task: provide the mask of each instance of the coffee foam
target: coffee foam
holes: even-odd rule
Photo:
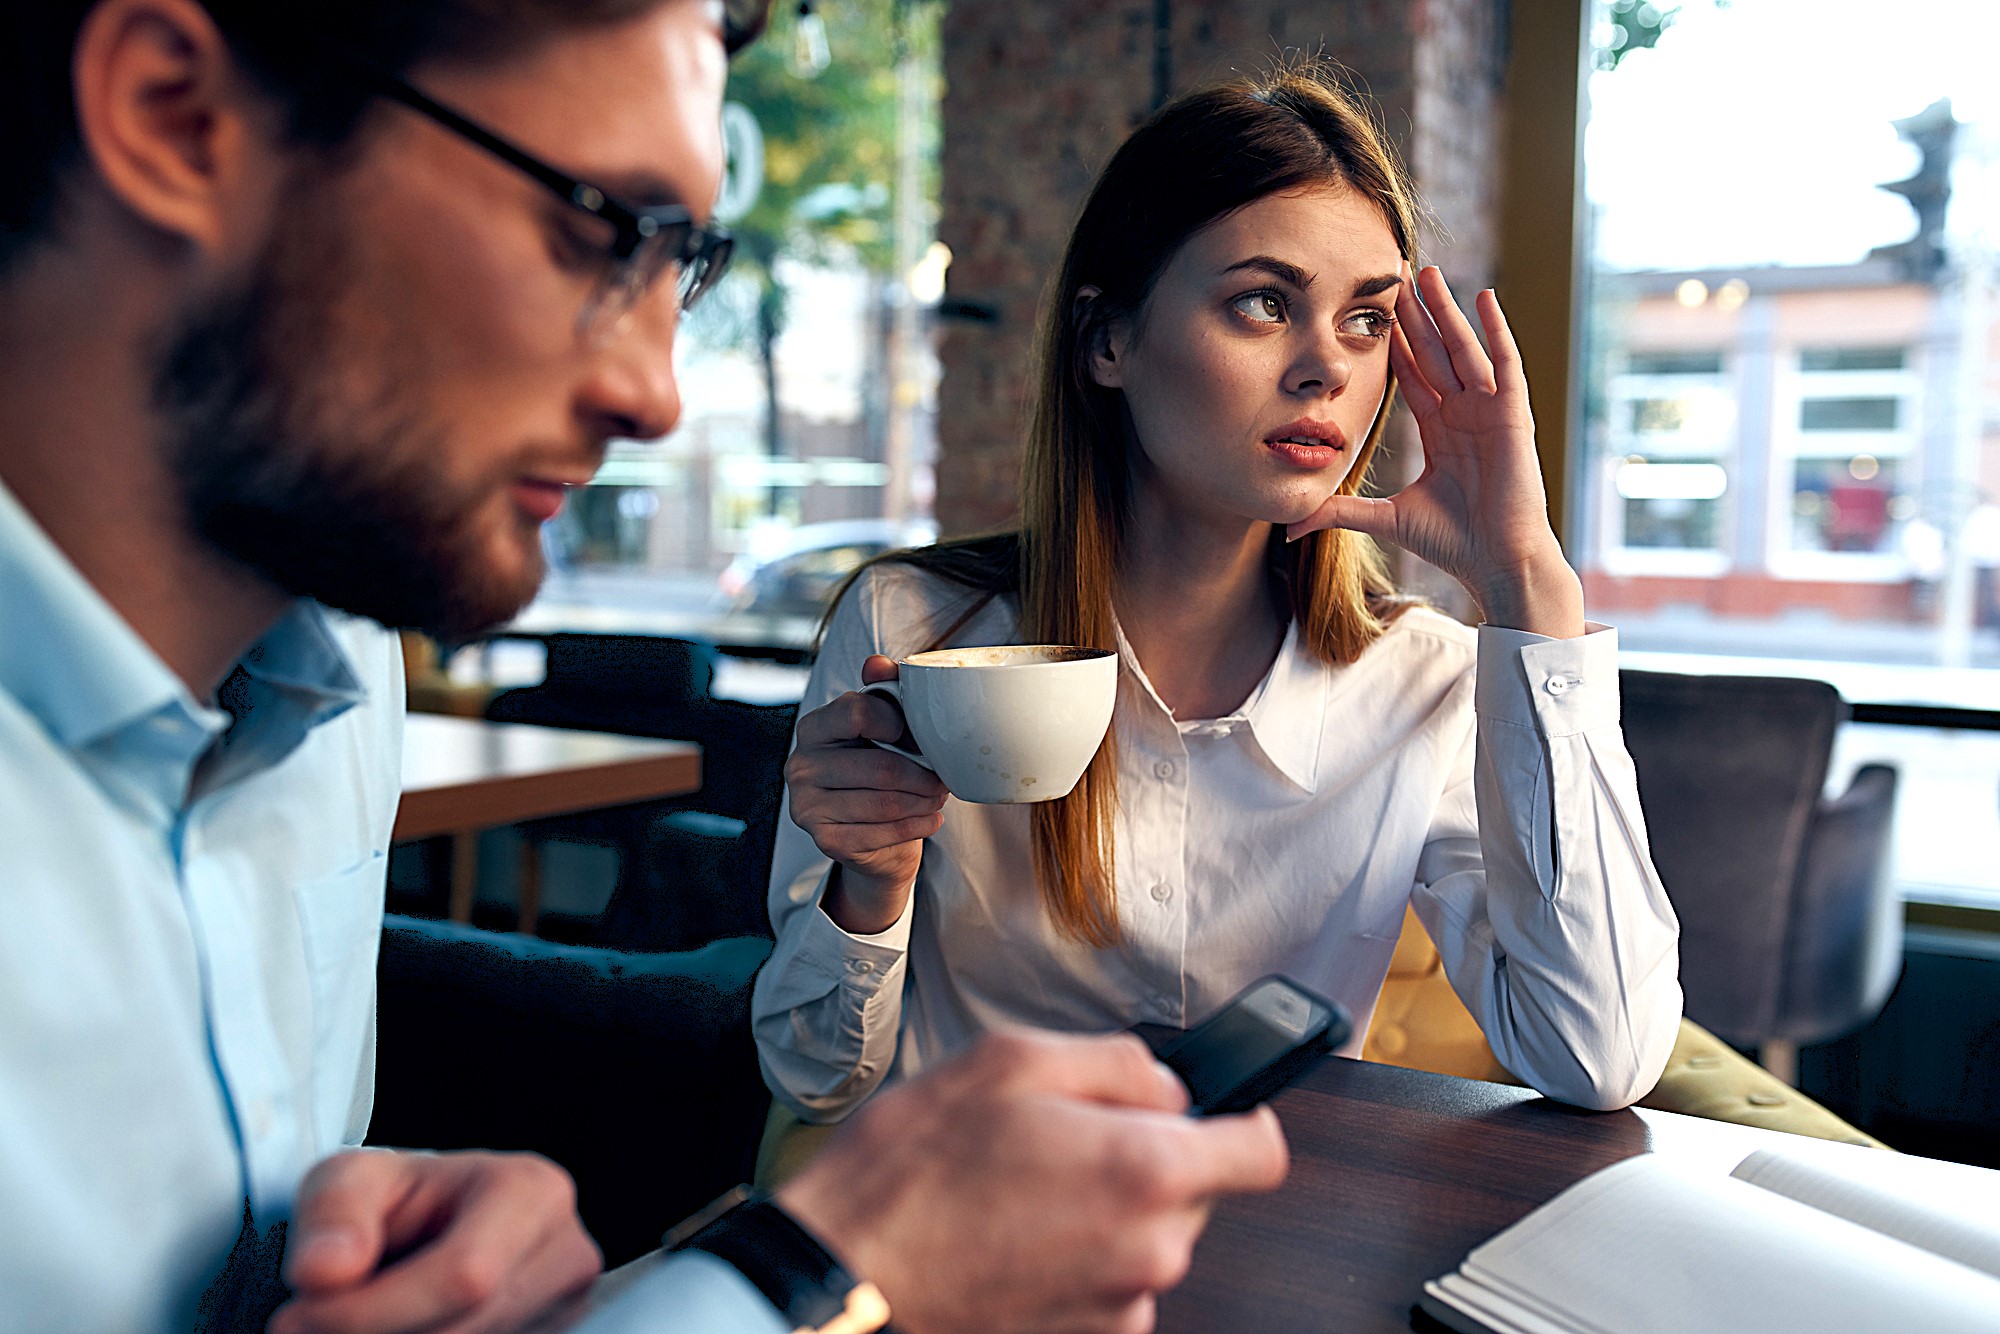
[[[1003,645],[938,650],[917,654],[904,660],[910,665],[929,667],[1001,667],[1039,665],[1083,661],[1109,656],[1111,650],[1045,645]]]

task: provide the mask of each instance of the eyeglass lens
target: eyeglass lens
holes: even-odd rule
[[[715,284],[726,267],[732,244],[728,238],[711,238],[685,260],[677,260],[674,253],[686,245],[687,232],[671,229],[645,239],[629,257],[610,266],[590,302],[580,314],[579,331],[591,342],[601,342],[622,333],[632,313],[668,268],[677,269],[674,280],[677,304],[682,311],[690,310]]]

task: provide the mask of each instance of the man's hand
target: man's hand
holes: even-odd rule
[[[1289,1158],[1277,1120],[1267,1108],[1242,1116],[1189,1119],[1186,1090],[1136,1039],[1013,1035],[988,1039],[969,1054],[867,1103],[801,1175],[779,1193],[777,1202],[836,1251],[853,1273],[875,1282],[890,1301],[896,1327],[910,1334],[1141,1334],[1154,1328],[1154,1295],[1180,1282],[1216,1195],[1274,1189],[1286,1175]]]
[[[579,1295],[600,1272],[603,1257],[576,1217],[573,1183],[560,1167],[536,1155],[475,1152],[440,1154],[364,1150],[327,1158],[306,1177],[289,1230],[285,1276],[295,1295],[271,1320],[269,1334],[399,1334],[436,1331],[460,1334],[513,1329],[542,1316]]]

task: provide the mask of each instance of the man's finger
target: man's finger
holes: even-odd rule
[[[1289,1152],[1280,1122],[1267,1105],[1243,1114],[1212,1117],[1187,1122],[1184,1129],[1192,1141],[1187,1152],[1173,1156],[1182,1176],[1177,1184],[1188,1198],[1198,1200],[1222,1194],[1269,1192],[1283,1183],[1289,1171]]]
[[[525,1319],[573,1293],[597,1273],[602,1259],[579,1228],[564,1226],[574,1216],[566,1190],[556,1190],[540,1173],[512,1170],[468,1175],[453,1205],[453,1219],[434,1240],[353,1288],[294,1302],[273,1321],[273,1333],[428,1330],[467,1320],[483,1323],[488,1312]]]
[[[1063,1096],[1110,1105],[1174,1113],[1184,1112],[1189,1104],[1186,1090],[1179,1079],[1152,1054],[1143,1041],[1127,1033],[1092,1036],[1036,1032],[1013,1033],[987,1039],[967,1057],[969,1067],[993,1074],[1000,1086],[1018,1092]]]
[[[388,1243],[385,1232],[386,1221],[404,1203],[413,1185],[402,1157],[395,1153],[365,1150],[340,1155],[318,1164],[306,1177],[289,1228],[284,1267],[285,1282],[296,1291],[326,1291],[354,1285],[374,1271]]]

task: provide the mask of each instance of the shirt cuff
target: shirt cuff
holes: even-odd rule
[[[898,919],[878,934],[859,935],[847,932],[832,921],[819,901],[806,916],[804,935],[796,951],[801,960],[841,979],[843,983],[862,991],[878,990],[906,957],[911,931],[916,891],[912,890]],[[826,884],[823,879],[820,893],[822,902]]]
[[[1592,621],[1583,636],[1571,639],[1554,639],[1514,629],[1485,625],[1478,629],[1478,660],[1475,691],[1476,712],[1483,717],[1534,729],[1549,737],[1571,736],[1618,725],[1619,695],[1617,635],[1613,628]]]
[[[645,1270],[618,1288],[615,1295],[594,1306],[589,1315],[569,1329],[569,1334],[653,1334],[666,1329],[693,1334],[789,1334],[791,1325],[742,1274],[718,1258],[697,1250],[662,1256],[656,1253],[633,1263]]]

